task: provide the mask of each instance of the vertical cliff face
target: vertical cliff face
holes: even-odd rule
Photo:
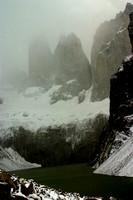
[[[124,58],[121,66],[115,74],[111,77],[110,86],[110,116],[108,124],[103,131],[103,132],[100,139],[100,144],[98,148],[97,147],[98,153],[98,157],[96,158],[98,162],[99,165],[109,157],[109,155],[113,153],[123,145],[127,139],[131,137],[133,134],[132,127],[133,129],[133,75],[133,54],[131,54]],[[129,26],[128,25],[129,34],[132,46],[133,48],[131,30],[133,27],[133,19],[131,16],[133,16],[133,11],[130,15],[130,21],[131,19]]]
[[[111,75],[115,73],[118,69],[121,63],[121,60],[127,55],[131,52],[131,48],[130,41],[128,35],[127,27],[129,22],[129,14],[133,9],[133,5],[128,3],[126,6],[125,10],[117,15],[116,18],[108,22],[104,22],[98,29],[94,37],[94,41],[93,43],[91,55],[91,59],[93,75],[93,87],[91,99],[93,101],[103,100],[104,98],[109,97],[110,79]]]
[[[56,85],[62,85],[62,88],[57,92],[59,93],[55,95],[57,99],[62,99],[63,97],[64,99],[63,94],[67,92],[67,95],[72,96],[77,96],[79,92],[80,92],[85,89],[85,90],[90,88],[92,82],[91,69],[89,62],[84,52],[83,51],[81,43],[79,38],[73,33],[72,33],[67,36],[61,36],[58,44],[54,52],[54,57],[57,70],[55,81]],[[54,96],[53,99],[55,99],[56,100]]]
[[[56,83],[59,84],[63,84],[73,79],[74,79],[81,84],[84,89],[88,89],[91,85],[91,71],[89,62],[85,54],[84,54],[80,40],[74,33],[72,33],[67,36],[61,36],[58,44],[56,49],[55,50],[54,54],[56,62],[57,67],[58,69],[56,79]]]
[[[54,73],[54,67],[53,56],[49,47],[47,43],[44,41],[40,39],[38,39],[31,43],[29,50],[29,76],[30,86],[41,86],[47,89],[48,88],[50,87],[53,81],[53,75],[54,77],[53,71]]]
[[[130,22],[128,28],[130,40],[132,47],[132,54],[133,52],[133,12],[131,12],[129,16],[130,18]]]
[[[67,36],[61,36],[58,44],[55,50],[53,56],[48,45],[42,40],[37,40],[31,43],[29,50],[29,76],[30,86],[40,86],[46,88],[44,89],[49,89],[53,84],[60,85],[60,88],[52,95],[51,99],[51,103],[55,103],[59,100],[67,100],[72,98],[75,96],[79,95],[79,93],[84,91],[90,88],[92,81],[91,69],[89,61],[83,51],[81,43],[79,38],[73,33],[72,33]]]

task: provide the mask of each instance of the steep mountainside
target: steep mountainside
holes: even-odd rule
[[[109,122],[108,124],[101,135],[100,142],[100,144],[97,149],[98,156],[96,160],[98,165],[100,164],[107,159],[110,155],[114,153],[122,147],[123,147],[118,153],[117,151],[117,155],[122,154],[120,153],[121,151],[122,153],[124,148],[127,149],[129,143],[131,144],[131,151],[132,149],[132,139],[130,139],[133,135],[133,77],[133,54],[131,54],[124,59],[121,66],[118,70],[118,72],[113,75],[111,79],[110,100],[110,113]],[[121,173],[121,167],[125,167],[126,164],[129,165],[133,162],[132,152],[130,151],[129,150],[125,159],[123,155],[122,161],[121,160],[120,164],[116,161],[115,161],[117,165],[116,166],[115,168],[120,169],[119,173]],[[130,38],[132,42],[132,39],[131,30],[133,30],[133,11],[130,15],[130,19],[131,21],[129,25],[130,28],[129,33]],[[115,156],[113,156],[113,160],[115,159]],[[109,167],[111,168],[114,165],[112,164],[113,165]],[[127,140],[130,141],[126,143]],[[119,157],[117,156],[116,156],[117,159]],[[108,159],[107,162],[109,164]],[[123,166],[121,166],[122,162]]]
[[[5,91],[5,89],[0,92],[3,100],[3,104],[0,104],[0,125],[0,142],[3,148],[12,146],[17,152],[29,162],[33,162],[40,163],[45,166],[69,163],[86,162],[90,160],[92,154],[95,150],[98,140],[103,128],[108,120],[108,106],[109,102],[108,99],[101,102],[93,103],[89,101],[91,91],[87,91],[85,94],[85,99],[83,103],[78,104],[78,97],[74,97],[73,99],[66,101],[59,101],[54,104],[50,105],[51,99],[51,95],[59,88],[55,86],[48,91],[46,91],[42,88],[28,88],[23,94],[19,94],[15,91]]]
[[[128,141],[124,143],[120,149],[114,154],[107,159],[103,164],[101,164],[99,168],[95,170],[95,173],[102,174],[114,175],[121,176],[133,177],[133,137],[131,137]]]
[[[130,41],[128,35],[127,27],[129,22],[129,14],[133,9],[133,5],[129,3],[128,3],[125,8],[124,12],[120,12],[116,17],[116,18],[108,22],[104,22],[98,29],[94,37],[94,40],[92,48],[91,57],[91,61],[93,76],[93,86],[91,100],[93,101],[97,101],[102,100],[107,97],[109,97],[110,79],[112,74],[116,73],[120,65],[123,58],[131,52],[131,48]]]
[[[37,87],[39,86],[44,88],[47,90],[51,88],[53,84],[60,85],[58,89],[51,97],[51,104],[52,104],[60,100],[64,100],[65,101],[71,99],[75,96],[79,96],[79,104],[85,99],[85,92],[91,87],[92,81],[91,68],[88,59],[83,51],[80,39],[73,33],[72,33],[67,36],[61,36],[58,43],[53,56],[48,45],[44,41],[39,39],[32,42],[29,49],[29,85],[33,87]]]
[[[56,65],[57,71],[55,80],[55,84],[63,86],[57,91],[59,92],[55,93],[52,99],[53,101],[54,102],[60,99],[64,100],[71,99],[73,96],[77,96],[81,91],[89,89],[91,85],[92,81],[91,70],[89,62],[85,54],[84,54],[80,40],[74,33],[72,33],[67,36],[62,35],[60,38],[59,42],[54,52],[55,63]]]
[[[130,55],[125,58],[122,64],[117,73],[112,76],[111,81],[110,102],[110,116],[108,125],[104,128],[102,135],[101,133],[100,144],[97,149],[98,151],[98,156],[96,160],[98,165],[105,161],[108,157],[123,145],[133,134],[132,130],[133,122],[133,88],[132,90],[133,82],[132,76],[133,74],[133,55]]]
[[[8,171],[22,169],[31,168],[40,167],[40,165],[34,163],[34,164],[28,162],[23,158],[15,151],[10,147],[11,148],[2,148],[0,145],[0,169],[6,170]]]

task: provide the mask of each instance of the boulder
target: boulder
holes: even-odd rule
[[[15,190],[16,190],[16,185],[9,174],[5,171],[4,170],[0,170],[0,181],[8,183],[10,186],[11,187]],[[7,185],[6,184],[6,186],[7,186]],[[3,187],[4,187],[4,186],[3,185]]]
[[[10,194],[11,188],[9,184],[4,182],[0,182],[0,199],[3,200],[9,200],[10,198]]]

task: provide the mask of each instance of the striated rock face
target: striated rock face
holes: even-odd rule
[[[91,60],[93,76],[93,87],[91,99],[93,101],[97,101],[102,100],[105,98],[109,97],[110,81],[111,75],[115,73],[118,69],[121,63],[121,60],[127,55],[131,52],[131,48],[130,41],[128,35],[127,27],[129,23],[129,14],[133,9],[133,5],[129,3],[126,6],[125,10],[117,15],[116,18],[108,22],[104,22],[98,29],[94,37],[94,40],[92,48],[91,56]]]
[[[50,166],[67,164],[74,163],[86,162],[90,160],[98,142],[101,132],[107,121],[107,116],[103,114],[99,114],[93,119],[82,121],[77,124],[75,123],[64,125],[52,127],[50,126],[46,128],[40,128],[36,133],[28,130],[22,127],[15,127],[10,129],[10,134],[6,136],[2,139],[1,143],[3,147],[8,147],[13,146],[18,152],[22,156],[27,160],[31,162],[35,162],[39,163],[43,166]]]
[[[24,158],[23,158],[14,150],[10,147],[8,148],[2,148],[0,144],[0,168],[4,170],[10,171],[22,169],[31,168],[40,167],[40,165],[27,162]]]
[[[125,58],[121,66],[118,70],[118,72],[111,77],[110,101],[110,116],[109,121],[102,134],[101,135],[100,140],[100,144],[97,149],[98,153],[98,157],[95,159],[99,162],[97,164],[99,165],[109,157],[109,155],[113,153],[123,145],[133,134],[133,77],[132,79],[133,73],[133,55],[131,54]]]
[[[120,149],[120,147],[125,145],[132,141],[129,140],[128,139],[133,137],[133,77],[133,54],[126,56],[123,61],[121,66],[115,74],[111,77],[110,84],[110,115],[108,123],[105,127],[100,137],[99,144],[95,153],[97,155],[93,164],[95,164],[98,166],[102,163],[112,154],[116,152],[116,150]],[[132,47],[133,47],[132,42],[132,31],[133,23],[132,25],[133,20],[132,13],[130,15],[130,22],[128,27],[129,35],[131,42]],[[124,164],[126,160],[130,162],[131,158],[132,160],[132,155],[130,155],[126,158],[127,159],[120,162]],[[121,168],[119,168],[120,164],[116,164],[120,171]],[[117,171],[112,172],[116,174],[117,174]],[[117,152],[118,156],[120,154],[117,150]],[[128,140],[128,141],[126,144],[127,139]],[[104,168],[103,171],[105,171]],[[111,170],[112,171],[113,167]]]
[[[133,52],[133,12],[131,12],[129,16],[130,18],[130,22],[128,28],[130,40],[132,47],[132,54]]]
[[[84,89],[89,89],[91,85],[92,81],[91,70],[89,62],[85,54],[84,54],[80,40],[75,34],[72,33],[67,36],[61,36],[58,44],[54,52],[54,56],[57,70],[55,81],[56,85],[61,85],[63,86],[53,98],[53,102],[55,99],[55,101],[61,99],[65,100],[64,96],[70,96],[69,97],[77,96],[79,92],[80,92]],[[67,92],[67,94],[65,95],[64,94]]]
[[[110,116],[109,123],[105,128],[101,137],[102,142],[101,143],[101,152],[102,152],[100,156],[99,163],[101,163],[106,159],[107,159],[110,153],[112,153],[121,147],[126,140],[132,135],[131,127],[133,126],[133,87],[132,89],[133,83],[133,78],[132,80],[133,72],[133,55],[129,55],[131,56],[126,57],[123,62],[117,73],[112,76],[111,80],[110,101]]]
[[[48,44],[44,41],[40,39],[33,41],[30,46],[29,51],[29,76],[30,86],[39,86],[43,87],[47,89],[52,85],[54,78],[54,67],[53,56],[49,47]]]

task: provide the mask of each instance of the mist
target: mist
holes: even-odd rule
[[[1,27],[0,34],[1,45],[0,54],[1,59],[0,74],[6,74],[7,80],[10,73],[14,73],[14,69],[17,69],[28,72],[28,57],[29,45],[32,39],[40,37],[45,39],[48,43],[53,53],[59,39],[61,33],[66,34],[73,32],[80,38],[84,51],[90,61],[90,55],[93,38],[96,30],[101,23],[115,17],[115,15],[121,11],[123,11],[127,2],[126,0],[61,0],[5,0],[0,2],[0,23]],[[132,2],[132,0],[128,0],[128,2]]]

